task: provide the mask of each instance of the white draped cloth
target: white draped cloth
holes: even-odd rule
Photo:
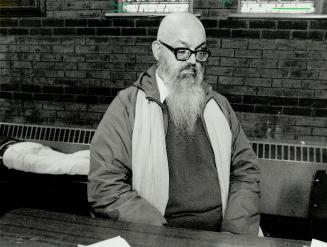
[[[47,146],[38,143],[30,142],[19,142],[9,146],[3,155],[3,161],[4,165],[10,169],[14,169],[22,171],[29,172],[44,174],[58,174],[81,175],[87,175],[89,171],[90,163],[90,154],[89,150],[84,150],[69,154],[62,153],[54,150]]]

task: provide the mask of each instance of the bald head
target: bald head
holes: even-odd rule
[[[205,36],[205,31],[203,26],[199,19],[194,16],[193,14],[189,13],[173,13],[166,16],[161,22],[158,30],[157,39],[166,42],[173,44],[179,41],[185,41],[196,42],[194,43],[201,42],[199,43],[205,42],[206,37]]]

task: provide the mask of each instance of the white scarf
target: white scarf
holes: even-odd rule
[[[169,172],[166,148],[163,118],[161,107],[155,102],[146,99],[145,94],[142,90],[138,90],[136,105],[135,118],[132,140],[132,159],[133,187],[138,193],[142,197],[148,201],[153,205],[164,215],[169,195]],[[215,160],[222,199],[222,207],[223,215],[225,214],[228,197],[229,185],[231,148],[232,136],[229,125],[222,111],[214,99],[211,99],[204,108],[204,118],[206,127],[214,153]]]

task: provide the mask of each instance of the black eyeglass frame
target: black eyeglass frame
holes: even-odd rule
[[[198,62],[204,62],[210,57],[211,53],[209,49],[207,48],[199,50],[192,50],[188,48],[184,47],[180,47],[174,48],[163,42],[159,40],[158,41],[159,43],[163,45],[171,51],[175,56],[176,60],[181,61],[185,61],[189,59],[192,54],[195,54],[195,58],[197,57],[197,53],[200,52],[205,52],[209,55],[208,56],[205,60],[201,61],[197,59],[195,60]],[[186,59],[181,59],[177,58],[177,54],[179,50],[188,50],[190,52],[188,57],[184,58]]]

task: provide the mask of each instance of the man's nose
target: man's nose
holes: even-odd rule
[[[196,57],[194,53],[192,53],[188,60],[188,62],[192,64],[196,64],[197,60],[196,62]]]

